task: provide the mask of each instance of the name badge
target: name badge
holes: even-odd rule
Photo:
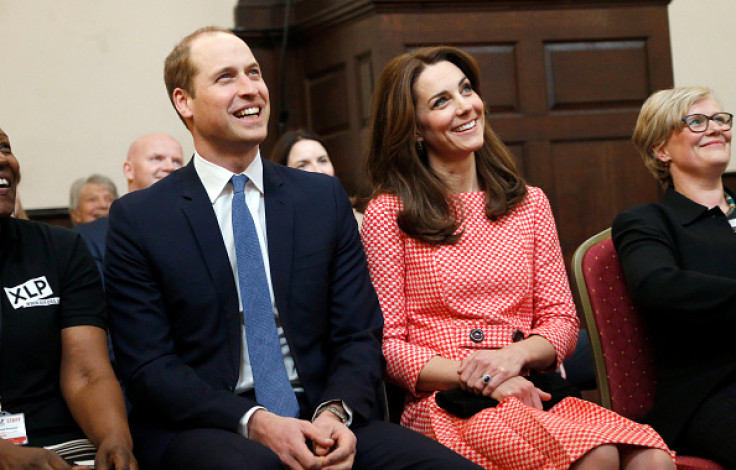
[[[24,414],[22,413],[12,414],[4,412],[0,416],[0,438],[20,445],[29,443],[27,438]]]

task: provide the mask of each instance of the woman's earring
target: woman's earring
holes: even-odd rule
[[[416,148],[417,152],[421,153],[425,150],[424,149],[423,141],[416,141]]]

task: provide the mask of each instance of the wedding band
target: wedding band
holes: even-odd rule
[[[487,384],[491,381],[492,377],[491,375],[486,374],[484,375],[483,375],[481,379],[483,383]]]

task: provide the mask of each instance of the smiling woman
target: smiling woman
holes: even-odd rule
[[[2,409],[5,420],[3,437],[0,441],[0,468],[42,468],[71,469],[69,463],[93,459],[97,469],[137,469],[121,391],[110,364],[107,353],[106,310],[104,294],[97,269],[81,237],[70,230],[30,221],[12,218],[20,172],[19,164],[12,152],[8,136],[0,129],[0,269],[1,291],[0,303],[2,350],[0,354],[0,374],[2,378]]]
[[[285,132],[276,142],[270,156],[270,160],[283,165],[307,171],[326,174],[333,177],[335,173],[331,160],[323,143],[320,137],[311,132],[303,130]]]
[[[736,468],[736,459],[731,448],[736,439],[736,350],[731,342],[697,334],[714,327],[727,332],[736,326],[736,194],[723,185],[721,177],[731,159],[732,115],[723,111],[710,89],[699,87],[682,87],[655,92],[643,105],[632,137],[646,165],[665,188],[665,194],[661,201],[630,208],[619,215],[613,222],[612,235],[632,296],[648,324],[655,349],[657,387],[653,409],[645,418],[677,451],[710,458],[729,468]]]
[[[91,222],[102,217],[107,217],[111,204],[118,196],[117,189],[111,179],[105,176],[94,174],[87,178],[81,178],[74,181],[70,189],[69,215],[71,220],[74,225],[83,224]]]
[[[383,348],[389,379],[408,393],[401,423],[433,438],[488,469],[565,468],[621,468],[673,469],[673,462],[662,439],[651,428],[634,423],[596,405],[559,393],[556,401],[548,405],[552,394],[568,387],[560,376],[542,374],[553,370],[573,351],[579,324],[570,292],[550,205],[540,189],[526,186],[506,148],[486,121],[477,64],[471,56],[451,46],[418,49],[391,60],[378,80],[374,97],[371,146],[367,163],[375,194],[365,214],[362,235],[371,274],[384,315]],[[547,379],[554,389],[540,384]]]

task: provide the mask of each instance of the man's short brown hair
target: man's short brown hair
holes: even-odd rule
[[[234,35],[231,30],[215,26],[207,26],[197,30],[183,38],[173,49],[165,59],[164,70],[164,78],[167,91],[170,100],[176,109],[173,99],[173,93],[176,88],[180,88],[194,98],[195,92],[193,83],[194,77],[198,71],[191,60],[191,45],[195,39],[205,34],[214,33],[222,33]],[[186,124],[183,118],[179,115],[180,119]]]

